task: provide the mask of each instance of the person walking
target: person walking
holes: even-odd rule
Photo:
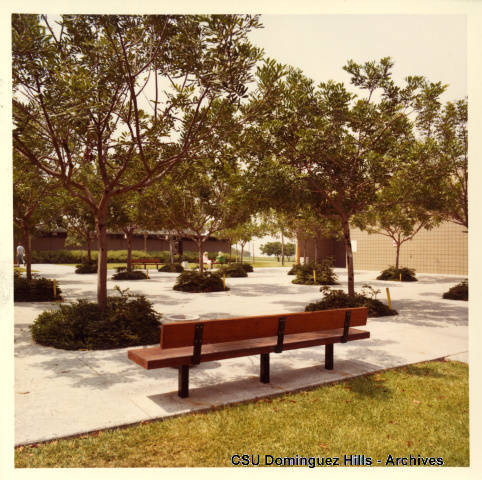
[[[17,247],[17,264],[20,265],[24,265],[25,263],[24,259],[25,251],[24,247],[20,244]]]

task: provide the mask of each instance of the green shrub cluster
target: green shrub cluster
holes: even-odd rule
[[[163,272],[180,273],[184,271],[184,269],[181,264],[177,263],[173,263],[173,264],[168,263],[158,269],[159,272]]]
[[[248,275],[247,270],[240,265],[242,264],[238,264],[232,263],[234,264],[227,264],[229,265],[219,267],[218,272],[221,276],[224,275],[227,277],[247,277]]]
[[[204,292],[211,292],[229,290],[229,288],[223,288],[223,281],[220,275],[216,272],[212,272],[206,271],[202,273],[198,271],[184,271],[179,276],[173,288],[175,290],[195,293]]]
[[[86,261],[82,263],[77,265],[76,266],[75,273],[82,274],[98,273],[97,272],[97,263],[96,261],[88,262]]]
[[[69,305],[61,305],[59,310],[43,312],[35,321],[31,327],[32,335],[35,342],[47,346],[69,350],[87,349],[91,350],[120,348],[141,345],[151,345],[159,342],[160,336],[160,326],[159,322],[161,315],[154,311],[151,304],[143,296],[135,297],[122,293],[121,297],[109,297],[105,311],[99,311],[97,304],[82,300]]]
[[[380,275],[376,278],[379,280],[393,280],[400,281],[400,274],[401,276],[401,281],[412,282],[417,280],[415,276],[415,270],[410,268],[404,267],[396,269],[394,266],[390,266],[390,267],[382,271]]]
[[[238,266],[246,271],[246,273],[250,273],[254,271],[252,265],[248,263],[233,262],[229,265]]]
[[[443,294],[443,298],[446,299],[461,300],[468,301],[468,279],[467,279],[458,284],[452,287],[446,292]]]
[[[146,279],[148,278],[146,272],[142,270],[131,270],[133,271],[121,270],[123,271],[119,271],[112,276],[113,281],[114,280],[141,280]]]
[[[332,290],[328,287],[320,289],[324,294],[323,300],[311,303],[306,306],[305,311],[312,311],[333,309],[351,307],[368,307],[368,317],[378,317],[396,315],[399,313],[395,310],[390,308],[380,301],[375,298],[376,294],[380,291],[375,291],[370,287],[371,292],[355,293],[355,297],[351,297],[342,290]]]
[[[45,251],[32,251],[32,263],[75,264],[83,263],[87,261],[87,250],[47,250]],[[159,259],[161,263],[170,263],[170,255],[169,251],[150,251],[146,252],[141,250],[132,250],[132,259],[151,258],[155,258]],[[127,263],[127,250],[110,250],[108,253],[108,263]],[[186,251],[181,255],[174,255],[174,260],[176,264],[182,261],[187,261],[191,263],[197,263],[199,260],[198,252]],[[92,250],[92,260],[97,261],[98,251]],[[207,255],[212,260],[216,259],[217,253],[213,252]]]
[[[292,282],[293,284],[310,285],[333,285],[338,284],[336,275],[333,269],[333,261],[331,257],[327,257],[322,260],[321,263],[315,264],[296,265],[297,268],[293,267],[292,270],[295,269],[296,278]],[[314,270],[316,274],[316,282],[313,272]]]
[[[60,288],[57,283],[56,290],[56,297],[54,297],[53,285],[53,281],[42,277],[40,278],[33,278],[30,280],[17,274],[14,277],[14,301],[18,302],[39,301],[52,301],[62,299],[61,294],[62,293]]]

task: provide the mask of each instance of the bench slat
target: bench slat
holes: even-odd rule
[[[367,310],[365,307],[353,308],[284,314],[209,320],[203,320],[199,322],[180,322],[162,325],[160,347],[164,349],[170,349],[193,345],[195,323],[204,323],[203,345],[220,343],[276,336],[278,331],[279,317],[286,317],[285,335],[307,332],[313,332],[323,330],[331,330],[344,327],[346,310],[351,310],[350,326],[362,326],[367,324]]]
[[[201,362],[213,361],[230,358],[274,352],[277,342],[277,336],[267,337],[247,340],[203,345],[200,358]],[[143,348],[128,351],[128,358],[146,369],[152,369],[164,367],[173,367],[182,365],[191,364],[193,352],[192,347],[187,347],[164,349],[157,347]],[[283,350],[287,350],[336,343],[340,343],[343,333],[343,328],[319,332],[307,332],[287,335],[284,337]],[[349,328],[348,341],[370,338],[370,332],[353,328]]]

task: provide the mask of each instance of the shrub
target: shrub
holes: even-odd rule
[[[56,297],[54,297],[53,286],[53,281],[42,277],[40,278],[32,278],[32,280],[28,280],[27,278],[19,276],[19,274],[14,274],[14,301],[20,302],[27,301],[52,301],[62,299],[60,286],[56,285]]]
[[[351,297],[342,290],[332,290],[328,287],[324,287],[320,290],[324,293],[323,299],[317,302],[311,303],[306,306],[305,311],[312,311],[352,307],[368,307],[368,317],[376,317],[396,315],[399,313],[396,310],[390,309],[383,303],[375,298],[378,292],[370,288],[371,292],[366,292],[366,286],[364,286],[364,293],[355,293],[355,297]]]
[[[298,272],[303,270],[303,268],[308,267],[310,266],[308,265],[296,264],[295,263],[289,271],[288,270],[288,275],[296,275]]]
[[[146,279],[148,278],[146,273],[142,270],[134,270],[130,271],[124,270],[119,272],[118,272],[112,276],[113,281],[114,280],[141,280]]]
[[[177,263],[172,264],[168,263],[169,264],[166,264],[157,271],[161,272],[165,272],[180,273],[184,271],[184,269],[181,264]]]
[[[400,273],[402,276],[402,281],[412,282],[417,280],[415,276],[415,270],[410,268],[404,267],[397,269],[393,266],[390,267],[382,271],[380,275],[376,278],[379,280],[395,280],[400,281]]]
[[[76,265],[75,273],[82,274],[97,273],[97,262],[93,261],[91,262],[86,262]]]
[[[243,269],[244,269],[246,273],[249,273],[254,271],[252,265],[248,263],[232,262],[228,258],[228,263],[233,266],[238,266]]]
[[[466,279],[458,284],[452,287],[446,292],[444,293],[442,298],[446,299],[461,300],[468,301],[468,280]]]
[[[159,322],[161,315],[154,311],[151,304],[143,296],[135,297],[119,290],[121,297],[109,297],[105,311],[100,312],[97,304],[83,300],[67,305],[61,305],[59,310],[43,312],[35,321],[31,327],[32,336],[35,342],[47,346],[69,350],[88,349],[93,350],[118,348],[159,343],[160,334],[160,326]]]
[[[222,275],[226,275],[226,277],[247,277],[248,275],[246,269],[240,266],[240,264],[229,264],[225,266],[221,266],[218,270],[219,274]]]
[[[205,272],[201,273],[197,271],[184,271],[179,276],[173,288],[175,290],[195,293],[204,292],[209,292],[229,290],[229,288],[223,288],[223,280],[217,272]]]
[[[312,285],[333,285],[338,284],[336,275],[333,269],[333,260],[329,257],[325,258],[321,263],[315,265],[311,264],[303,265],[296,269],[296,278],[291,282],[295,284]],[[312,271],[315,270],[316,276],[316,282]]]

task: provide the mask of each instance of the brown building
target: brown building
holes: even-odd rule
[[[77,250],[80,248],[86,249],[86,246],[81,247],[77,246],[66,246],[65,243],[67,235],[65,231],[57,231],[55,232],[46,232],[31,239],[31,246],[32,250],[40,251],[51,250]],[[159,233],[149,233],[147,234],[135,234],[133,237],[132,246],[133,250],[156,251],[169,251],[169,242],[166,238],[165,234]],[[230,252],[230,244],[229,240],[217,239],[212,236],[203,244],[203,250],[209,252]],[[108,233],[108,250],[127,250],[127,241],[123,233]],[[181,254],[185,251],[197,252],[197,246],[193,241],[186,238],[174,237],[175,253]],[[97,250],[96,240],[92,240],[92,250]]]
[[[468,275],[468,236],[466,229],[453,223],[447,222],[431,230],[422,230],[411,240],[402,244],[400,251],[400,266],[414,268],[417,273],[434,273]],[[395,256],[396,252],[391,239],[379,234],[370,234],[352,227],[351,234],[355,269],[380,271],[391,265],[395,265]],[[318,238],[317,243],[312,239],[305,240],[301,237],[299,241],[300,256],[304,256],[304,251],[311,262],[317,252],[320,258],[327,256],[332,256],[336,267],[346,267],[345,251],[343,242],[328,239]],[[302,244],[306,243],[305,249]]]

